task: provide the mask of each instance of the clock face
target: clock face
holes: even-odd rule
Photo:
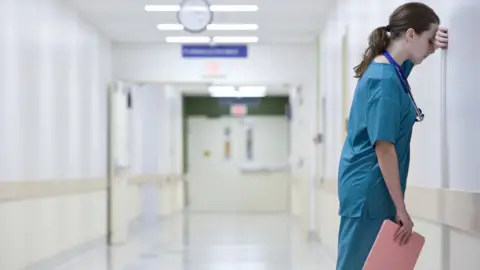
[[[184,0],[181,5],[177,15],[179,23],[183,25],[186,30],[193,33],[198,33],[204,31],[211,22],[213,18],[213,14],[210,8],[209,3],[205,0]]]

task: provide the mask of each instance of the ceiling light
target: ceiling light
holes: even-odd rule
[[[243,37],[225,36],[218,36],[213,38],[213,42],[216,43],[254,43],[259,41],[258,37],[249,37],[247,36]]]
[[[256,30],[258,29],[258,25],[256,24],[211,24],[207,26],[207,30],[223,30],[227,31],[232,30],[230,31],[243,30]]]
[[[256,30],[258,29],[258,25],[254,24],[211,24],[207,26],[207,30],[214,31],[243,31]],[[157,28],[162,31],[174,31],[183,30],[184,26],[180,24],[159,24],[158,23]]]
[[[146,5],[145,7],[145,11],[150,12],[175,12],[180,10],[180,6],[178,5]]]
[[[234,86],[211,86],[207,88],[210,93],[229,92],[233,92],[236,91]]]
[[[157,27],[160,30],[183,30],[184,28],[184,26],[180,24],[158,24]]]
[[[255,93],[251,94],[239,92],[228,93],[218,92],[220,93],[214,92],[216,93],[211,93],[210,96],[216,98],[259,98],[264,97],[267,95],[264,93]]]
[[[238,88],[238,92],[241,93],[242,96],[251,97],[261,97],[266,96],[266,87],[264,86],[242,86]]]
[[[239,91],[244,92],[265,92],[266,90],[266,86],[240,86],[238,89]]]
[[[207,89],[212,97],[221,98],[230,97],[243,98],[262,97],[266,96],[266,86],[241,86],[237,89],[233,86],[212,86]]]
[[[197,36],[193,36],[189,37],[166,37],[166,42],[171,43],[208,43],[211,41],[209,37]]]
[[[254,5],[211,5],[210,10],[214,12],[254,12],[258,11],[258,6]],[[176,12],[180,10],[180,6],[178,5],[146,5],[145,7],[145,11],[150,12]]]
[[[211,11],[216,12],[254,12],[258,11],[258,6],[254,5],[211,5],[210,8]]]

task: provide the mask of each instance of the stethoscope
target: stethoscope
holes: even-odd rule
[[[415,101],[411,92],[411,88],[408,82],[407,77],[404,71],[400,65],[395,61],[388,51],[384,51],[384,55],[393,66],[394,64],[398,76],[402,82],[403,88],[404,86],[404,91],[408,94],[411,100],[416,112],[416,117],[415,122],[420,122],[424,120],[424,115],[421,109],[417,106]]]

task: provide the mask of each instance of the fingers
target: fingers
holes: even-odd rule
[[[447,28],[443,27],[439,27],[435,37],[435,45],[437,48],[441,48],[443,49],[447,48],[448,44],[448,32]]]
[[[439,27],[437,32],[436,35],[442,37],[448,37],[448,29],[443,27]]]
[[[394,236],[394,241],[398,243],[402,246],[403,245],[408,244],[412,234],[412,228],[404,226],[401,226],[396,232]]]
[[[448,38],[441,37],[437,37],[436,39],[437,43],[446,44],[447,44],[448,40]]]
[[[409,241],[412,234],[409,230],[405,228],[401,228],[398,233],[395,237],[395,242],[402,246],[402,245],[406,245]]]

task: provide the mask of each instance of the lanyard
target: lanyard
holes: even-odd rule
[[[385,50],[384,55],[391,64],[394,65],[395,68],[404,88],[404,90],[407,94],[411,95],[410,86],[408,82],[407,77],[404,70],[403,69],[393,58],[387,50],[386,52]]]
[[[412,102],[416,112],[416,122],[420,122],[424,120],[424,115],[421,109],[417,107],[416,103],[411,92],[411,88],[408,82],[407,77],[404,70],[403,69],[393,58],[388,51],[384,51],[384,55],[387,59],[395,68],[397,72],[397,76],[399,77],[402,82],[402,83],[404,90],[409,96]]]

